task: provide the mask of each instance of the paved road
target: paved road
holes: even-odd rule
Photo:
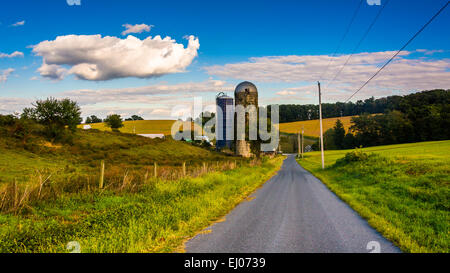
[[[323,183],[297,164],[294,156],[290,155],[284,162],[282,167],[278,174],[268,181],[263,187],[253,194],[251,199],[240,204],[226,216],[226,221],[215,224],[207,229],[212,232],[203,232],[187,242],[185,246],[187,252],[223,253],[260,252],[266,253],[289,252],[370,252],[367,248],[369,242],[374,241],[379,242],[380,252],[401,252],[398,248],[388,241],[372,228],[355,212],[326,187]],[[377,243],[371,243],[376,247]]]

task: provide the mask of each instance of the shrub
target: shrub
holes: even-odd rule
[[[106,119],[104,121],[108,127],[110,127],[113,131],[117,131],[120,128],[124,126],[122,120],[121,116],[117,114],[112,114],[114,115],[108,115]]]
[[[80,109],[76,102],[69,99],[64,99],[60,100],[53,98],[48,98],[45,100],[40,100],[36,101],[32,108],[25,108],[20,119],[35,121],[45,126],[44,134],[50,141],[71,142],[73,137],[70,135],[76,131],[76,126],[82,121]]]
[[[366,161],[369,159],[370,155],[367,154],[362,151],[362,148],[358,148],[353,151],[346,154],[343,158],[336,160],[335,166],[336,165],[340,165],[347,164],[353,162],[359,162]]]

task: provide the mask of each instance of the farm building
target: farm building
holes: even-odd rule
[[[222,92],[217,95],[216,100],[216,126],[217,130],[216,131],[216,149],[219,150],[226,147],[231,149],[232,145],[233,133],[234,106],[234,102],[233,98],[228,96]]]
[[[139,134],[137,135],[153,139],[158,138],[165,139],[165,135],[163,134]]]
[[[250,126],[250,117],[257,117],[258,105],[258,92],[256,86],[250,82],[246,81],[241,83],[236,87],[235,92],[235,108],[242,105],[245,109],[250,106],[255,106],[251,111],[256,111],[256,113],[245,113],[245,127]],[[256,140],[250,140],[248,132],[245,135],[245,139],[236,139],[236,155],[244,157],[252,157],[252,150],[259,151],[260,149],[258,145],[259,142]],[[251,145],[256,145],[255,149],[252,149]],[[235,121],[236,124],[239,121]],[[256,122],[257,125],[257,119]]]

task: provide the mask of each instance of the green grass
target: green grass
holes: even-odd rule
[[[98,174],[100,161],[105,160],[107,173],[111,169],[134,170],[140,170],[153,166],[154,161],[161,166],[181,166],[182,162],[186,162],[187,166],[195,166],[200,165],[204,162],[212,162],[239,159],[229,157],[211,150],[203,149],[184,142],[175,141],[170,138],[164,140],[158,139],[150,139],[135,135],[93,130],[78,130],[75,136],[73,145],[53,145],[38,138],[32,145],[28,145],[24,148],[20,142],[12,138],[0,137],[0,185],[15,181],[20,183],[27,182],[39,173],[55,176],[64,177],[80,174]]]
[[[245,165],[242,167],[227,171],[210,173],[196,178],[187,178],[174,181],[154,181],[146,184],[137,192],[129,192],[119,193],[110,191],[65,195],[58,199],[38,202],[33,205],[32,212],[24,215],[0,214],[0,252],[67,252],[66,245],[69,241],[79,241],[82,252],[165,252],[182,251],[183,241],[200,231],[224,215],[267,180],[281,167],[283,157],[265,160],[258,166]]]
[[[450,214],[450,156],[450,141],[440,141],[371,147],[362,149],[365,153],[374,154],[367,159],[355,162],[335,164],[336,160],[345,156],[350,150],[334,151],[325,151],[326,169],[321,169],[321,161],[319,152],[306,153],[304,160],[298,159],[300,164],[319,178],[334,192],[368,221],[368,223],[406,252],[449,252],[450,240],[449,232]]]
[[[79,241],[83,252],[170,252],[181,249],[183,241],[224,215],[277,171],[282,164],[282,157],[272,159],[254,160],[225,155],[214,151],[171,139],[149,139],[131,134],[94,130],[77,130],[72,144],[51,144],[38,135],[31,135],[26,142],[3,134],[0,139],[0,252],[67,252],[66,246],[69,241]],[[105,162],[104,188],[99,189],[100,160]],[[155,161],[157,165],[157,179],[153,174]],[[182,163],[186,163],[186,177],[182,170]]]

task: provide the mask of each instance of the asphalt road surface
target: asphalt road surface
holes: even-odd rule
[[[336,252],[360,252],[364,253],[373,252],[400,252],[400,250],[383,237],[353,210],[326,187],[323,183],[296,163],[294,155],[290,155],[284,162],[280,171],[246,201],[240,204],[226,216],[225,221],[217,223],[209,227],[203,232],[187,242],[185,246],[186,252],[227,253],[246,253],[259,252],[264,253],[317,252],[321,253]]]

